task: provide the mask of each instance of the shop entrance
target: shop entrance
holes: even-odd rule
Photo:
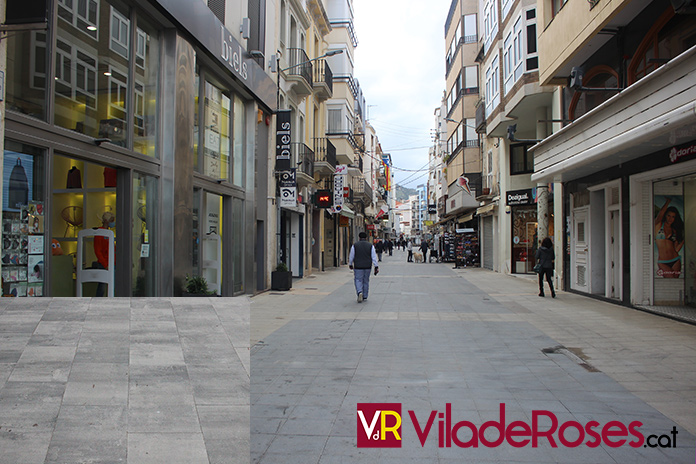
[[[512,269],[514,273],[520,274],[533,272],[534,258],[538,244],[537,233],[537,212],[536,203],[530,206],[518,207],[513,207],[512,230]]]

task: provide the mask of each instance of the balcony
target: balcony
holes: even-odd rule
[[[313,63],[309,61],[309,57],[303,49],[293,48],[288,48],[288,65],[286,71],[286,81],[290,83],[293,92],[299,97],[305,97],[311,94],[313,90]]]
[[[314,166],[315,172],[323,176],[330,176],[334,173],[337,162],[336,155],[336,148],[327,137],[322,138],[314,138],[314,153],[315,151]]]
[[[322,102],[332,97],[333,95],[333,74],[326,60],[322,59],[317,61],[314,70],[314,85],[315,95],[318,101]]]
[[[482,99],[479,104],[476,108],[475,121],[476,133],[486,133],[486,120],[485,107],[485,103]]]
[[[291,143],[291,167],[297,167],[296,174],[298,186],[304,186],[314,183],[314,153],[310,147],[303,143]]]
[[[366,205],[370,205],[372,201],[372,189],[368,184],[364,177],[353,177],[353,190],[355,198],[362,201]]]

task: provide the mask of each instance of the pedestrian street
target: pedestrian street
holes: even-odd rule
[[[384,255],[378,276],[371,275],[369,300],[357,303],[351,272],[347,266],[295,280],[289,292],[269,291],[251,299],[251,445],[252,463],[417,463],[494,462],[629,463],[692,462],[695,454],[696,408],[695,396],[696,326],[559,290],[557,298],[539,298],[536,281],[473,268],[454,269],[451,263],[406,263],[406,251],[394,250],[393,256]],[[358,432],[382,426],[366,408],[365,403],[390,403],[381,408],[401,407],[400,448],[357,447]],[[535,448],[530,442],[518,448],[510,444],[510,432],[498,446],[487,446],[470,430],[491,421],[533,425],[536,416],[538,432],[551,431],[555,446],[542,434]],[[497,443],[500,429],[488,427],[482,435],[489,445]],[[628,430],[620,447],[610,434]],[[601,443],[588,447],[596,433]],[[601,436],[603,427],[609,427],[609,435]]]

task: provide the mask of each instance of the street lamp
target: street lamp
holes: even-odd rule
[[[462,124],[467,127],[474,129],[476,129],[476,127],[465,124],[460,121],[455,120],[450,118],[445,118],[444,117],[445,121],[452,122],[460,124]]]
[[[280,110],[279,109],[280,103],[280,74],[293,68],[304,65],[311,62],[324,58],[332,56],[343,53],[344,49],[337,49],[328,51],[322,55],[290,66],[284,69],[280,69],[280,57],[277,58],[278,67],[277,76],[277,100],[276,111]]]

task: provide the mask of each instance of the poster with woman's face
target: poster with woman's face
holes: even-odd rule
[[[654,195],[654,248],[655,276],[659,278],[683,278],[684,272],[684,261],[683,263],[685,238],[684,201],[682,195]]]

